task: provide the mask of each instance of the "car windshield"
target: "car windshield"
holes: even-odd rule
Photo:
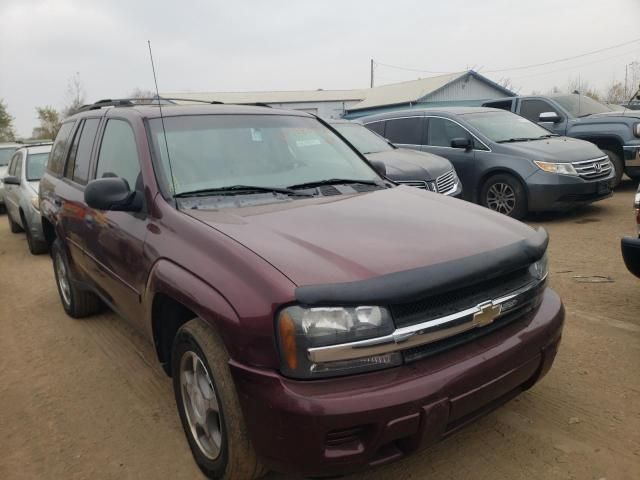
[[[337,123],[332,125],[338,132],[342,135],[362,154],[367,154],[393,150],[393,147],[390,146],[387,141],[382,138],[375,133],[360,124],[346,123]]]
[[[468,114],[464,115],[464,119],[467,121],[488,138],[498,143],[512,141],[524,141],[545,138],[551,135],[549,131],[539,126],[524,118],[512,113],[504,111],[496,111]]]
[[[15,152],[16,148],[4,148],[0,149],[0,167],[5,166],[7,166],[13,153]]]
[[[29,154],[27,158],[26,177],[27,181],[39,181],[43,175],[48,159],[49,153],[47,152],[45,153]]]
[[[572,115],[575,117],[581,117],[589,115],[614,111],[613,109],[585,95],[572,94],[568,95],[563,95],[551,97],[563,107]]]
[[[166,179],[174,178],[167,186],[173,194],[177,194],[242,185],[271,188],[284,188],[288,186],[334,179],[343,179],[367,181],[379,181],[377,174],[340,138],[314,118],[290,115],[192,115],[165,117],[166,142],[161,119],[152,119],[149,123],[155,151],[160,155],[163,173]]]

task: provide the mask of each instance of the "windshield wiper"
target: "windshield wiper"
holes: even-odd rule
[[[374,181],[366,180],[348,179],[344,179],[335,178],[331,179],[328,179],[311,182],[302,183],[288,186],[287,189],[298,189],[311,188],[325,185],[348,184],[362,184],[369,185],[380,186],[380,184]]]
[[[497,141],[497,143],[507,143],[520,142],[534,140],[537,138],[521,137],[519,138],[513,138],[502,140]]]
[[[275,193],[280,193],[288,195],[301,196],[313,196],[312,194],[295,191],[289,188],[271,187],[244,185],[232,185],[223,187],[202,189],[178,193],[173,197],[177,198],[192,197],[231,194],[247,194],[256,192]]]

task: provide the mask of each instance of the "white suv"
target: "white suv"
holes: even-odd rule
[[[21,144],[13,143],[0,143],[0,212],[5,212],[4,193],[4,184],[2,180],[7,174],[7,168],[10,160],[13,154],[16,150],[22,146]]]

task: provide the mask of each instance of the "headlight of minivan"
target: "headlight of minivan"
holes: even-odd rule
[[[633,132],[636,137],[640,137],[640,123],[637,123],[633,125]]]
[[[577,172],[571,163],[556,163],[540,161],[534,161],[535,164],[542,170],[549,173],[563,174],[566,175],[578,176]]]
[[[385,308],[376,306],[342,307],[322,307],[306,308],[298,306],[291,306],[282,310],[278,315],[276,328],[281,359],[282,371],[284,375],[296,378],[317,378],[355,373],[380,369],[398,365],[403,361],[399,352],[360,358],[352,360],[315,363],[310,360],[309,349],[375,338],[391,334],[394,330],[394,325],[389,311]]]
[[[532,264],[529,268],[529,272],[535,279],[539,280],[543,280],[547,277],[548,273],[548,258],[546,252],[542,258]]]
[[[39,197],[36,195],[35,195],[31,197],[31,205],[38,211],[40,211]]]

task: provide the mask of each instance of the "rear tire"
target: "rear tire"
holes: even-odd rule
[[[480,202],[483,206],[516,219],[521,219],[526,215],[528,210],[526,193],[523,186],[513,175],[502,173],[491,176],[487,179],[482,186],[480,192]]]
[[[229,355],[219,335],[201,319],[195,318],[182,326],[178,331],[173,343],[171,364],[174,390],[179,415],[194,458],[201,471],[209,478],[223,480],[251,480],[259,478],[266,473],[261,465],[251,444],[236,390],[229,368]]]
[[[98,312],[102,307],[102,303],[97,295],[89,291],[79,289],[75,284],[71,276],[71,272],[66,254],[60,238],[56,238],[52,247],[52,256],[56,283],[62,304],[65,311],[68,315],[74,318],[82,318]]]
[[[23,230],[21,226],[13,220],[9,211],[7,211],[7,217],[11,233],[19,233],[23,232]]]
[[[31,232],[30,228],[26,220],[22,214],[21,217],[22,222],[25,227],[24,229],[26,234],[26,236],[29,250],[32,255],[39,255],[47,252],[48,250],[47,244],[43,241],[34,239]]]
[[[604,149],[600,150],[607,155],[613,166],[615,172],[615,176],[611,182],[611,188],[614,189],[621,183],[622,176],[624,172],[624,163],[618,154],[612,151]]]

